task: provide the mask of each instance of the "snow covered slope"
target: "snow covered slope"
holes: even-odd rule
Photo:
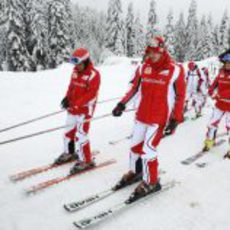
[[[66,182],[55,186],[32,196],[25,196],[24,189],[32,185],[47,179],[67,173],[70,167],[66,166],[33,177],[21,182],[15,183],[9,181],[8,176],[16,172],[52,162],[62,151],[62,139],[63,131],[60,131],[5,145],[0,145],[1,160],[0,165],[0,230],[55,230],[74,229],[72,222],[91,215],[127,197],[134,187],[129,188],[116,194],[115,195],[77,213],[70,214],[66,213],[62,206],[65,203],[80,199],[113,185],[128,168],[128,156],[129,142],[125,141],[113,146],[108,144],[109,141],[118,139],[131,133],[133,122],[133,113],[129,112],[120,118],[109,117],[92,123],[90,135],[93,149],[97,149],[101,151],[95,160],[99,163],[106,159],[116,158],[117,163],[102,169],[82,175]],[[188,166],[181,165],[180,161],[200,150],[204,139],[210,112],[210,108],[207,108],[203,117],[196,121],[188,121],[181,125],[174,136],[164,139],[159,146],[159,155],[160,167],[168,173],[162,176],[162,182],[172,179],[180,181],[179,185],[167,192],[146,201],[142,202],[98,225],[93,228],[103,230],[113,229],[128,230],[150,229],[163,230],[228,230],[230,225],[229,213],[230,207],[230,201],[229,197],[230,187],[229,177],[230,171],[230,161],[225,161],[221,158],[228,148],[227,144],[220,146],[198,161],[211,163],[205,168],[198,168],[194,165]],[[0,129],[47,113],[59,110],[59,104],[65,93],[73,66],[66,64],[57,69],[36,73],[0,73]],[[109,60],[102,66],[98,67],[102,75],[102,85],[98,101],[123,95],[127,88],[128,82],[136,67],[126,58]],[[65,113],[4,133],[0,133],[0,141],[64,124]],[[95,116],[109,113],[117,101],[98,105]],[[220,132],[224,131],[224,124],[221,124]]]

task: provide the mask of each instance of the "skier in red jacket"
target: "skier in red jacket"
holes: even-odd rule
[[[150,42],[146,49],[147,57],[141,66],[139,66],[133,79],[132,86],[123,98],[113,110],[113,116],[121,116],[127,105],[136,94],[140,93],[140,101],[136,113],[136,122],[134,128],[130,152],[130,170],[121,179],[113,189],[118,189],[137,180],[142,178],[141,182],[134,191],[130,198],[131,199],[135,199],[162,188],[158,180],[158,166],[157,153],[156,149],[165,131],[165,134],[170,134],[174,132],[178,124],[183,121],[183,114],[185,94],[185,86],[184,71],[182,67],[174,63],[169,54],[165,46],[164,40],[161,36],[156,36],[150,40]]]
[[[208,128],[207,136],[204,145],[205,145],[203,151],[207,151],[211,149],[215,143],[215,138],[218,127],[219,124],[223,116],[226,115],[226,128],[228,133],[229,139],[229,145],[230,143],[230,49],[223,54],[219,56],[220,60],[223,64],[223,66],[220,70],[219,73],[210,87],[208,92],[211,97],[216,100],[216,102],[211,118]],[[230,148],[229,150],[225,156],[226,157],[230,158]]]
[[[66,95],[61,103],[62,107],[67,110],[67,118],[66,123],[67,127],[64,136],[64,152],[56,159],[55,164],[62,164],[73,160],[77,161],[73,168],[71,169],[71,173],[75,173],[80,170],[90,167],[94,166],[94,163],[92,159],[89,138],[88,140],[88,135],[90,124],[89,118],[92,118],[95,109],[100,82],[100,75],[98,71],[94,68],[90,58],[89,52],[85,48],[80,48],[75,51],[70,59],[70,62],[75,65],[72,74],[70,83]]]

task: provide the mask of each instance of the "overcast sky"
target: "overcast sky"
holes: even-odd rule
[[[158,17],[160,24],[165,24],[166,19],[169,9],[172,9],[174,13],[174,17],[178,18],[179,12],[184,11],[186,17],[188,12],[188,8],[190,4],[191,0],[156,0],[156,5]],[[199,17],[204,14],[207,15],[211,13],[216,24],[221,18],[225,9],[228,9],[228,13],[230,13],[230,0],[197,0],[198,12]],[[143,21],[147,19],[146,18],[148,13],[150,0],[121,0],[122,4],[123,11],[126,12],[127,6],[129,2],[133,2],[135,11],[139,11],[141,17]],[[106,11],[108,4],[109,0],[71,0],[77,3],[81,6],[89,6],[94,9]]]

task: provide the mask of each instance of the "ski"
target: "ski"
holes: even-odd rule
[[[37,167],[27,170],[16,173],[10,176],[9,175],[10,180],[15,182],[23,180],[30,177],[38,174],[41,173],[66,165],[73,163],[75,160],[62,164],[58,165],[54,164],[50,164]],[[93,156],[95,156],[99,154],[99,151],[93,151]]]
[[[192,116],[191,121],[195,121],[198,120],[198,119],[203,117],[203,115],[201,115],[197,117],[193,117]]]
[[[96,167],[89,168],[72,175],[70,174],[45,181],[32,186],[25,190],[26,194],[34,194],[44,189],[60,183],[68,180],[73,178],[77,176],[88,172],[93,171],[97,169],[105,167],[112,164],[116,162],[116,160],[112,159],[105,161],[95,166]]]
[[[109,141],[110,146],[111,145],[115,145],[126,140],[128,140],[132,138],[132,135],[131,135],[124,137],[117,140],[111,141]]]
[[[117,190],[114,190],[113,187],[100,192],[93,195],[89,196],[88,197],[84,199],[79,201],[73,202],[66,204],[63,205],[64,209],[69,212],[74,212],[78,211],[95,203],[100,201],[109,196],[119,191],[124,189],[125,188],[129,187],[134,184],[141,180],[141,177],[140,180],[135,180],[131,183]],[[159,172],[160,175],[167,173],[165,171],[161,170]]]
[[[162,186],[161,190],[151,193],[131,203],[127,202],[130,200],[128,199],[112,206],[106,210],[102,212],[100,212],[94,216],[87,218],[82,219],[74,222],[73,223],[77,230],[78,229],[84,229],[92,226],[102,221],[107,219],[115,213],[124,209],[128,207],[130,207],[134,204],[139,203],[137,202],[145,200],[148,198],[152,197],[170,189],[171,188],[172,188],[178,183],[174,181],[170,181],[162,185]]]
[[[226,159],[226,154],[222,154],[218,153],[218,155],[214,154],[217,156],[214,156],[219,158],[208,159],[205,161],[201,162],[197,162],[195,165],[199,168],[204,168],[213,164],[215,164],[222,161]]]
[[[199,162],[195,164],[197,167],[202,168],[206,167],[208,164],[208,162]]]
[[[189,157],[182,161],[180,162],[185,165],[189,165],[196,161],[198,159],[207,154],[210,151],[204,151],[202,150],[197,153]],[[223,139],[222,139],[218,141],[217,141],[213,148],[214,148],[221,145],[227,141]]]

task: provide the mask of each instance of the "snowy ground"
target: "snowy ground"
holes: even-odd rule
[[[129,142],[125,141],[115,146],[108,145],[108,141],[118,139],[131,133],[133,122],[133,113],[131,112],[120,118],[109,117],[92,123],[90,136],[92,141],[93,149],[99,149],[101,153],[96,160],[100,162],[106,159],[116,158],[117,163],[108,167],[82,175],[64,183],[55,186],[33,196],[25,196],[24,189],[43,180],[67,173],[70,167],[67,166],[33,177],[21,182],[15,183],[9,181],[8,176],[16,172],[51,162],[62,150],[62,130],[52,133],[13,143],[0,146],[1,159],[0,164],[0,230],[55,230],[74,229],[72,222],[93,214],[127,197],[134,187],[132,187],[78,213],[67,214],[61,206],[65,203],[83,198],[95,192],[105,189],[114,184],[127,169],[128,165],[128,154]],[[222,156],[227,150],[227,144],[218,147],[208,155],[202,158],[199,162],[210,161],[209,167],[201,169],[193,165],[184,167],[180,161],[201,149],[205,135],[206,126],[211,108],[207,108],[203,117],[196,121],[187,121],[178,128],[176,135],[169,137],[162,141],[159,150],[160,167],[168,172],[162,176],[162,182],[172,179],[182,182],[171,190],[153,198],[136,205],[131,209],[115,215],[107,221],[92,228],[106,230],[111,229],[130,230],[149,229],[162,230],[228,230],[230,225],[229,213],[230,207],[229,193],[230,189],[229,175],[230,171],[230,161],[222,161]],[[59,104],[64,94],[68,84],[72,66],[66,64],[55,70],[36,73],[0,73],[0,129],[47,113],[59,110]],[[99,100],[102,100],[119,96],[124,93],[135,66],[131,65],[129,59],[124,58],[110,60],[103,66],[99,67],[102,77],[102,85]],[[4,133],[0,133],[0,141],[31,133],[64,124],[66,114],[61,114],[54,117]],[[98,105],[95,116],[110,112],[116,101],[105,104]],[[224,131],[224,124],[221,124],[220,132]]]

